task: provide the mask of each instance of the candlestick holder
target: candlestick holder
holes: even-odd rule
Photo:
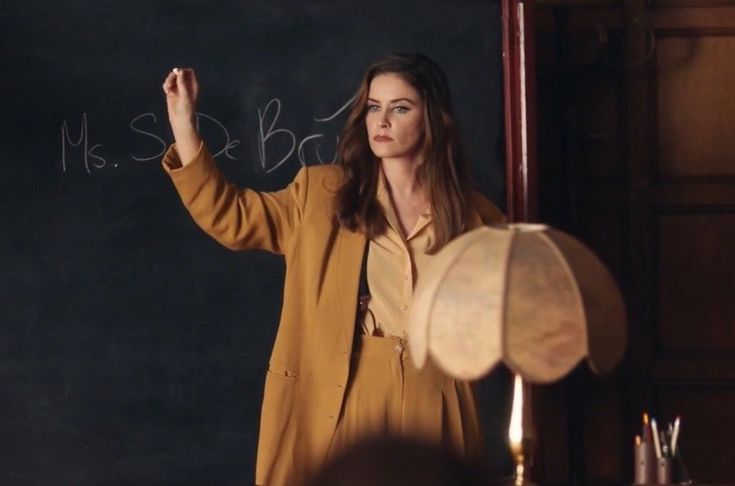
[[[531,481],[530,476],[533,455],[533,441],[529,438],[523,438],[520,442],[511,444],[511,450],[515,466],[515,473],[513,483],[514,486],[536,486],[536,484]]]

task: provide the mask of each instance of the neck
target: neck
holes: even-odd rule
[[[417,177],[418,168],[421,164],[420,160],[390,159],[385,158],[381,160],[381,166],[388,186],[392,194],[396,197],[407,198],[423,192],[422,188]]]

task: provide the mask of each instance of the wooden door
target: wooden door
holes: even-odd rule
[[[537,448],[535,474],[541,484],[613,484],[632,480],[632,445],[644,409],[665,422],[682,415],[681,445],[691,476],[707,483],[735,483],[735,287],[735,1],[709,0],[539,0],[536,5],[535,32],[538,154],[539,218],[568,231],[588,243],[609,266],[624,289],[629,309],[629,345],[625,361],[615,374],[599,379],[581,367],[561,383],[536,389],[535,406],[540,442]]]

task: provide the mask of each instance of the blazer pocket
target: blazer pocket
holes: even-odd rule
[[[294,381],[298,378],[298,373],[292,370],[285,368],[281,368],[270,366],[267,371],[266,379],[270,379]]]
[[[267,371],[266,375],[259,434],[256,471],[258,471],[258,484],[269,484],[268,478],[274,462],[281,452],[293,450],[297,429],[294,423],[294,404],[296,400],[297,377],[294,371],[283,369],[271,369]]]

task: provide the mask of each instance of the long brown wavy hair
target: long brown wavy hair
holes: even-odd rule
[[[418,181],[424,190],[429,203],[433,219],[435,239],[429,251],[435,252],[468,228],[470,210],[468,200],[470,185],[467,165],[452,112],[448,85],[444,73],[435,62],[420,54],[391,54],[369,67],[361,82],[337,148],[337,162],[343,169],[344,179],[335,196],[335,218],[341,226],[353,231],[361,230],[370,238],[382,233],[385,229],[385,221],[375,197],[379,178],[379,160],[370,149],[365,120],[370,83],[377,76],[383,74],[397,74],[417,90],[424,102],[424,132],[422,152],[424,160],[417,170]]]

